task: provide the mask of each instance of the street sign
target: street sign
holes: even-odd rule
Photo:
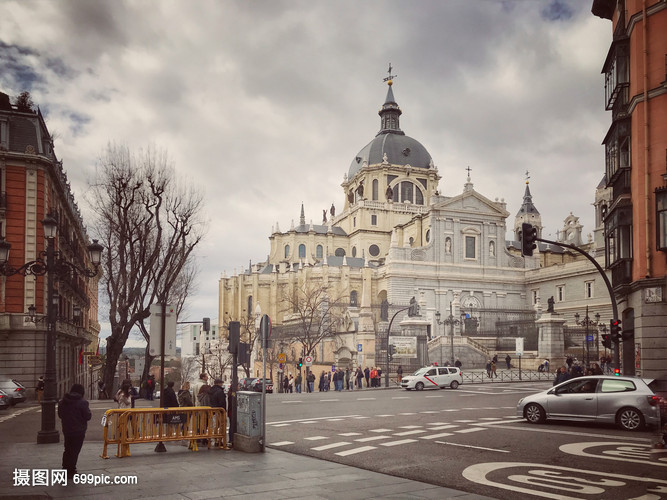
[[[283,353],[279,353],[278,356],[278,362],[281,364],[285,363],[286,359],[286,355]]]
[[[93,356],[97,353],[94,351],[84,351],[82,354],[86,356]]]
[[[149,352],[151,356],[160,356],[162,347],[161,342],[162,316],[162,304],[150,304],[150,311],[149,326],[150,330],[149,345]],[[176,356],[176,332],[177,316],[174,306],[166,305],[166,312],[165,335],[165,341],[164,354],[167,356]]]
[[[268,315],[264,314],[261,319],[260,323],[260,327],[261,339],[263,347],[268,347],[268,340],[270,336],[272,328],[270,317]]]
[[[521,356],[523,355],[524,347],[524,338],[520,337],[515,339],[516,347],[516,354],[517,356]]]
[[[337,371],[336,370],[336,365],[332,365],[331,370],[333,372]]]
[[[593,341],[593,335],[588,335],[587,337],[587,341]]]
[[[312,366],[312,356],[306,356],[305,359],[305,365],[308,366]]]
[[[357,346],[357,350],[358,352],[362,352],[362,348],[363,346],[362,344],[358,344]]]

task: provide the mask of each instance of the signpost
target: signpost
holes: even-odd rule
[[[312,366],[312,360],[313,362],[312,356],[309,355],[305,357],[305,365],[308,367]]]
[[[518,357],[519,361],[519,380],[522,380],[521,361],[521,357],[524,351],[524,337],[520,337],[515,339],[516,347],[516,353]]]
[[[265,451],[266,431],[266,364],[267,348],[272,328],[270,317],[268,315],[264,314],[261,318],[259,327],[260,331],[263,352],[262,355],[262,364],[263,368],[262,381],[262,434],[261,449],[263,453]]]

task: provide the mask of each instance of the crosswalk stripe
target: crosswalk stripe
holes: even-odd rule
[[[315,441],[319,440],[328,439],[327,437],[323,436],[314,436],[312,437],[307,437],[303,439],[308,440]]]
[[[288,441],[280,441],[282,442],[269,443],[270,445],[275,446],[283,446],[287,445],[294,444],[294,442]]]
[[[311,448],[311,450],[318,451],[324,451],[330,449],[348,445],[352,443],[346,442],[336,442],[338,443],[334,443],[317,447]]]
[[[379,443],[380,445],[385,446],[393,446],[405,444],[418,441],[415,439],[406,439],[402,440],[384,443]]]
[[[397,433],[393,434],[396,436],[404,436],[416,434],[421,433],[427,432],[424,430],[412,430],[410,431],[409,431]]]
[[[420,428],[423,426],[417,425],[409,425],[405,426],[400,426],[397,428],[404,429],[413,429]]]
[[[382,429],[371,429],[370,432],[381,433],[388,432],[392,432],[392,429],[384,429],[380,428]]]
[[[376,449],[376,447],[370,446],[365,446],[357,448],[334,453],[339,456],[346,456],[363,452],[371,450]]]
[[[366,442],[373,441],[390,438],[392,436],[381,435],[383,436],[374,436],[365,438],[355,439],[356,442]]]
[[[442,433],[433,435],[425,436],[420,436],[420,439],[433,439],[454,435],[451,433]]]
[[[362,433],[356,432],[350,432],[346,433],[343,433],[337,434],[341,436],[347,436],[345,437],[351,436],[355,436],[362,435]]]
[[[480,431],[485,429],[481,428],[466,428],[468,429],[463,429],[455,431],[453,432],[460,433],[470,433]]]
[[[458,425],[454,425],[448,424],[450,425],[442,425],[434,427],[429,427],[428,431],[435,431],[453,428],[458,427]]]

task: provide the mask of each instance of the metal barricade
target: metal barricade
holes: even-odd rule
[[[197,440],[208,440],[208,448],[215,447],[228,449],[227,436],[227,415],[225,410],[221,408],[199,407],[178,407],[180,408],[118,409],[108,410],[103,418],[104,432],[104,446],[101,458],[109,458],[107,454],[107,448],[109,444],[117,444],[117,451],[116,456],[120,458],[130,456],[130,444],[188,440],[190,443],[189,450],[198,451]]]

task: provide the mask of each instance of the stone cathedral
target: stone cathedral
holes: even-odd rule
[[[538,359],[536,320],[550,297],[566,322],[575,325],[574,313],[599,314],[609,320],[611,305],[602,280],[591,264],[575,252],[559,246],[540,243],[533,257],[521,257],[518,232],[523,222],[530,222],[542,232],[541,216],[532,199],[527,180],[521,209],[509,223],[505,200],[489,199],[475,190],[470,170],[460,192],[444,193],[439,190],[439,170],[425,146],[405,133],[399,124],[402,111],[394,96],[392,81],[389,77],[386,96],[379,113],[381,130],[354,156],[343,175],[341,209],[332,204],[315,223],[307,221],[303,205],[298,223],[282,231],[278,221],[271,229],[269,257],[234,276],[219,279],[219,326],[223,330],[227,322],[262,313],[271,316],[277,343],[272,348],[287,354],[287,371],[304,352],[301,345],[284,332],[294,317],[284,299],[309,286],[325,287],[329,295],[345,302],[337,334],[324,338],[311,353],[314,370],[366,366],[413,367],[432,362],[445,363],[459,357],[467,367],[482,366],[494,353],[514,353],[516,337],[524,337],[526,367]],[[584,239],[578,217],[568,214],[556,240],[578,246],[596,258],[603,259],[601,214],[609,196],[601,183],[595,191],[596,229]],[[395,359],[387,366],[387,336],[407,336],[417,340],[408,357]],[[420,307],[419,315],[410,317],[403,311],[414,296]]]

